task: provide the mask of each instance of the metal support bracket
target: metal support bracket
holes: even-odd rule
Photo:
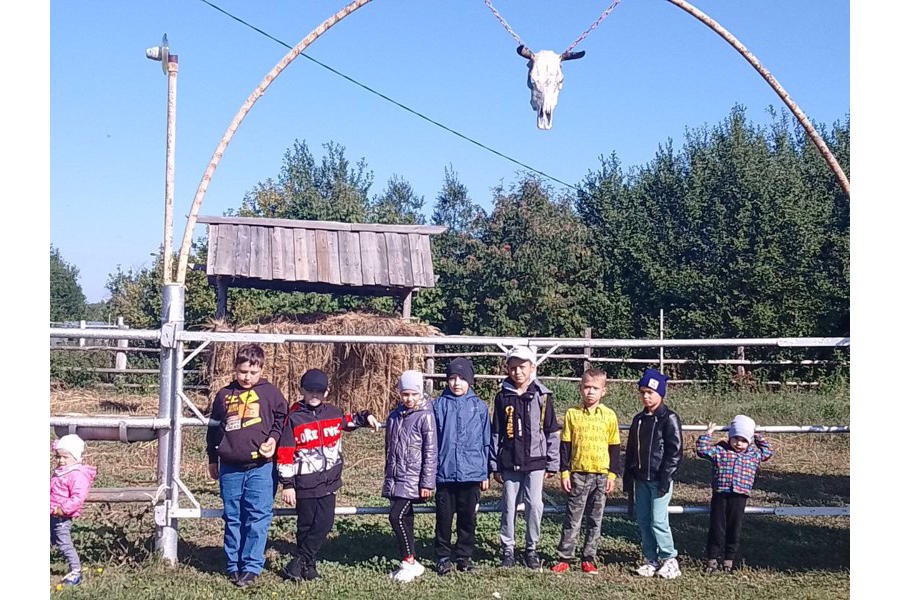
[[[195,349],[181,362],[180,367],[183,370],[187,364],[208,346],[212,341],[207,340],[203,342]]]
[[[175,348],[177,343],[177,337],[183,328],[183,323],[177,322],[168,322],[162,324],[160,334],[160,346],[166,348]]]

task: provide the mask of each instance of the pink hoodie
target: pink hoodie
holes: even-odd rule
[[[67,467],[56,469],[50,479],[50,513],[53,514],[55,507],[60,507],[64,515],[70,517],[75,517],[79,516],[93,481],[96,475],[96,467],[77,463]]]

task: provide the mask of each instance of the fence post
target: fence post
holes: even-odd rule
[[[83,330],[87,328],[86,321],[84,320],[80,320],[79,324],[79,328]],[[80,347],[84,347],[86,342],[85,338],[79,338],[79,345]]]
[[[583,372],[589,370],[591,367],[590,357],[591,357],[591,347],[585,347],[584,351]],[[592,336],[592,328],[587,326],[584,330],[584,337],[588,340],[590,340]]]
[[[123,351],[116,352],[115,361],[115,370],[123,370],[127,369],[127,353]],[[126,339],[120,339],[116,341],[117,348],[128,348],[130,342]],[[129,329],[129,326],[124,325],[124,317],[118,316],[116,324],[118,329]]]
[[[428,375],[433,375],[434,371],[435,363],[433,355],[435,351],[435,345],[427,345],[426,350],[427,354],[425,362],[425,373]],[[425,382],[425,387],[426,391],[430,396],[433,395],[434,385],[433,377],[426,377]]]
[[[743,364],[739,364],[736,369],[738,381],[742,383],[744,380],[746,372]],[[737,356],[738,360],[745,361],[745,350],[744,346],[737,346]]]
[[[664,309],[661,308],[659,318],[659,337],[660,341],[664,341]],[[659,355],[659,370],[662,374],[664,371],[664,347],[660,344]]]

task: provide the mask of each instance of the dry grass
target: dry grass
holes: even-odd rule
[[[331,401],[350,412],[366,408],[383,419],[389,411],[390,398],[400,374],[407,369],[424,369],[426,346],[385,344],[311,344],[290,342],[285,344],[262,344],[267,357],[263,375],[281,389],[290,403],[299,399],[299,380],[308,368],[320,368],[330,375]],[[333,315],[318,316],[313,320],[300,321],[283,318],[250,326],[237,326],[221,320],[210,322],[208,329],[212,331],[226,331],[285,334],[407,336],[440,336],[440,331],[426,324],[405,321],[400,318],[355,312]],[[233,361],[239,343],[218,343],[209,355],[208,370],[211,395],[231,381],[233,374]]]

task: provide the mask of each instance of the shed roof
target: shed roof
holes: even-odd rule
[[[200,216],[197,222],[207,224],[209,229],[206,271],[211,280],[215,278],[226,279],[229,286],[321,291],[336,291],[340,289],[358,293],[395,293],[413,288],[434,287],[435,283],[429,235],[443,233],[447,227],[422,225],[396,225],[240,217],[222,217]]]

